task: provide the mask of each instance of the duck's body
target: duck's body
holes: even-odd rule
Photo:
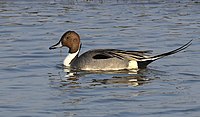
[[[128,69],[126,70],[137,69],[146,68],[147,65],[156,60],[164,57],[178,52],[185,49],[186,48],[190,45],[192,40],[190,41],[186,44],[175,50],[162,54],[154,56],[148,55],[149,51],[127,51],[115,49],[100,49],[90,50],[78,56],[81,46],[80,39],[79,35],[76,32],[72,31],[67,31],[62,37],[60,41],[56,44],[50,47],[50,49],[54,49],[60,47],[67,46],[69,49],[69,54],[65,59],[63,63],[65,66],[69,66],[71,69],[80,70],[105,70],[103,71],[112,70],[119,70]]]
[[[84,53],[75,59],[71,64],[71,68],[75,69],[84,70],[114,70],[127,69],[129,60],[125,58],[122,58],[112,57],[112,55],[108,54],[109,51],[113,51],[110,49],[94,49],[96,50],[91,50]]]

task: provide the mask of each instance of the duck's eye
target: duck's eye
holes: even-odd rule
[[[64,40],[68,40],[69,38],[70,37],[65,37]]]

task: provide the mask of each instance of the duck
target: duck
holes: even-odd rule
[[[177,49],[164,53],[157,55],[150,55],[151,51],[132,51],[117,49],[95,49],[89,50],[80,55],[79,54],[79,53],[81,49],[81,43],[79,34],[74,31],[66,31],[62,36],[58,43],[49,47],[50,50],[64,47],[68,47],[69,49],[68,54],[64,60],[63,62],[64,66],[68,67],[73,70],[79,70],[94,71],[92,70],[99,71],[103,71],[124,70],[133,70],[144,69],[151,63],[157,60],[162,58],[176,53],[181,51],[185,49],[191,45],[192,40],[191,40]]]

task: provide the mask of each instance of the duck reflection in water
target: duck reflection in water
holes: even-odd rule
[[[155,78],[149,78],[143,74],[147,73],[148,69],[138,70],[131,70],[133,71],[128,70],[112,71],[78,71],[71,71],[67,68],[64,68],[64,72],[66,73],[65,77],[66,78],[61,80],[64,82],[65,82],[65,87],[66,85],[77,84],[82,84],[79,81],[80,78],[85,77],[88,75],[106,75],[111,77],[108,77],[104,78],[100,77],[91,79],[91,81],[89,81],[90,86],[104,85],[108,85],[113,84],[111,85],[118,84],[123,84],[131,86],[137,86],[145,84],[151,82],[149,81]]]

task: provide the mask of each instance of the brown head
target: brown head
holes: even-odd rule
[[[50,47],[49,49],[53,49],[60,48],[64,46],[68,47],[69,49],[69,53],[74,53],[78,51],[80,47],[81,43],[80,42],[80,38],[78,34],[74,31],[67,31],[67,32],[63,34],[59,42],[56,44]]]

